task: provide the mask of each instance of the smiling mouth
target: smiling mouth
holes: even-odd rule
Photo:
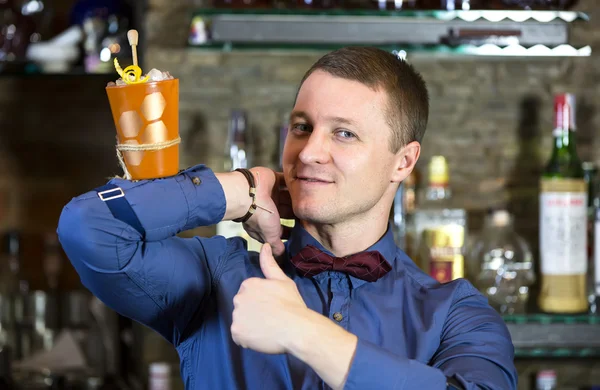
[[[326,184],[330,184],[333,182],[318,179],[314,178],[296,177],[296,179],[302,182],[309,183],[317,183]]]

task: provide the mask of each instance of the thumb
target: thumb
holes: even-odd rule
[[[260,258],[260,266],[263,273],[266,279],[282,280],[286,280],[288,279],[287,275],[283,272],[274,258],[272,252],[270,244],[266,243],[261,247]]]

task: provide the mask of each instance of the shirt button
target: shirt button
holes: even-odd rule
[[[196,184],[196,186],[201,184],[201,180],[200,178],[195,176],[195,177],[192,178],[192,181],[195,186]]]
[[[333,319],[338,322],[342,321],[343,317],[343,315],[339,312],[337,312],[333,314]]]

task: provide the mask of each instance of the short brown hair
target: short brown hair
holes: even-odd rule
[[[315,71],[320,70],[328,73],[334,76],[359,82],[373,89],[383,88],[387,93],[388,97],[387,118],[392,131],[390,150],[395,153],[403,146],[413,141],[421,142],[427,126],[429,107],[429,97],[425,82],[422,77],[410,64],[391,53],[383,50],[371,47],[345,47],[329,53],[319,59],[305,74],[299,86]]]

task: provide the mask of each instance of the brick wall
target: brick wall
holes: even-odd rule
[[[430,155],[442,154],[448,157],[456,203],[469,209],[471,229],[478,230],[484,211],[489,207],[506,206],[517,215],[517,229],[536,247],[537,243],[537,218],[538,175],[551,150],[552,102],[554,92],[573,91],[578,97],[578,148],[582,159],[600,162],[598,127],[600,119],[598,107],[600,71],[600,12],[594,9],[595,0],[581,0],[579,9],[590,12],[591,22],[577,25],[571,34],[575,44],[591,44],[595,54],[589,59],[437,59],[408,55],[429,84],[431,96],[431,118],[423,146],[422,168]],[[73,196],[93,188],[118,172],[114,151],[114,130],[104,89],[106,76],[57,78],[0,78],[0,228],[17,227],[27,232],[34,243],[39,233],[54,230],[62,207]],[[190,6],[169,0],[150,0],[146,23],[145,68],[155,67],[169,71],[181,79],[180,120],[183,152],[181,168],[202,162],[217,170],[221,169],[229,110],[238,106],[248,110],[257,152],[255,164],[276,166],[277,128],[285,111],[290,109],[299,78],[322,53],[272,52],[218,53],[185,48]],[[166,355],[176,361],[172,348],[150,339],[146,355],[148,362]],[[39,259],[34,250],[27,258],[30,273],[37,274]],[[212,234],[211,227],[196,231],[201,234]],[[77,276],[71,272],[69,281],[76,286]]]

